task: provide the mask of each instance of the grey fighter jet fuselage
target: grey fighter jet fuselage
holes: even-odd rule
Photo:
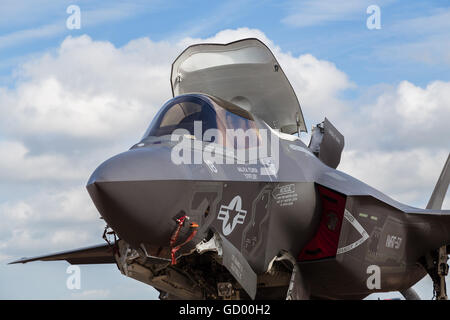
[[[23,263],[36,260],[66,260],[72,263],[116,263],[123,274],[153,286],[161,292],[161,298],[206,299],[305,299],[310,298],[333,299],[361,299],[374,292],[400,291],[408,295],[410,288],[428,273],[433,279],[437,295],[445,298],[445,286],[442,279],[445,272],[447,247],[450,243],[450,210],[440,210],[450,179],[449,159],[445,166],[427,209],[419,209],[401,204],[362,182],[336,169],[344,146],[344,136],[326,119],[314,128],[310,144],[306,146],[295,133],[306,131],[303,115],[294,92],[277,61],[268,48],[257,39],[246,39],[225,45],[203,44],[188,47],[172,65],[171,85],[174,97],[161,108],[142,139],[127,151],[111,158],[100,165],[88,180],[87,189],[100,214],[107,224],[104,236],[108,243],[100,246],[18,261]]]

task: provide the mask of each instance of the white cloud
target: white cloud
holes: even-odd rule
[[[345,172],[350,173],[355,177],[367,183],[390,196],[398,201],[408,204],[425,207],[447,158],[449,152],[444,149],[437,152],[431,152],[427,149],[421,148],[419,149],[413,149],[394,151],[383,150],[365,151],[361,151],[353,150],[344,152],[339,169]]]
[[[101,242],[101,234],[104,224],[89,197],[88,192],[80,185],[78,188],[41,192],[35,195],[16,202],[6,202],[0,204],[0,218],[2,222],[0,226],[0,253],[12,256],[34,255],[84,246]]]
[[[403,81],[396,86],[386,87],[384,92],[363,104],[360,108],[355,108],[354,112],[341,115],[339,120],[344,128],[351,148],[358,148],[362,150],[382,149],[389,150],[415,148],[428,148],[430,153],[434,149],[443,149],[448,151],[450,132],[448,121],[450,117],[450,82],[436,81],[431,82],[424,88],[415,85],[407,81]]]
[[[4,221],[1,225],[8,225],[8,221],[12,227],[16,226],[20,226],[24,223],[32,224],[40,221],[49,223],[53,222],[74,223],[95,222],[99,216],[94,206],[90,200],[89,196],[85,188],[77,188],[79,187],[53,191],[42,191],[37,194],[14,203],[7,202],[0,204],[0,214]]]
[[[322,121],[325,116],[334,117],[335,115],[345,113],[347,110],[344,102],[339,99],[339,95],[345,90],[354,88],[355,86],[344,72],[338,70],[334,64],[328,61],[320,60],[309,54],[302,55],[297,58],[289,54],[280,54],[280,63],[298,96],[303,109],[303,113],[308,117],[318,122]]]
[[[358,108],[352,108],[353,112],[338,114],[331,119],[344,134],[346,139],[346,145],[339,169],[353,175],[399,201],[410,205],[425,207],[450,150],[450,127],[447,122],[450,117],[450,82],[434,81],[423,88],[405,80],[395,86],[384,86],[383,91],[375,96],[370,97],[374,100],[358,101],[363,104]]]
[[[79,225],[69,225],[65,227],[56,227],[41,225],[29,225],[24,228],[17,228],[12,231],[5,240],[0,240],[0,251],[8,256],[17,258],[24,257],[31,257],[49,254],[62,251],[88,246],[95,244],[102,243],[101,239],[101,233],[100,229],[94,238],[92,228],[88,229]]]
[[[30,154],[29,150],[22,142],[12,141],[0,141],[0,171],[0,176],[2,181],[38,181],[43,179],[54,180],[78,180],[81,176],[85,176],[89,173],[78,166],[65,156],[56,154],[48,154],[34,155]]]
[[[75,38],[68,37],[62,44],[56,55],[49,54],[25,64],[17,73],[21,80],[15,89],[4,89],[0,92],[1,112],[9,116],[3,118],[4,126],[12,132],[18,132],[22,135],[49,134],[62,134],[68,136],[112,141],[132,131],[137,137],[145,130],[145,126],[163,102],[170,97],[169,83],[170,55],[174,50],[164,43],[153,43],[147,39],[134,40],[120,50],[107,42],[96,42],[85,36]],[[165,48],[169,51],[161,62]]]

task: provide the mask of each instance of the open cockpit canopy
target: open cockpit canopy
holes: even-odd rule
[[[173,62],[171,77],[172,92],[174,97],[184,94],[197,92],[215,96],[231,102],[243,108],[266,122],[269,126],[282,132],[291,134],[301,131],[307,131],[299,102],[289,81],[269,48],[257,39],[250,38],[226,44],[197,44],[189,47]]]

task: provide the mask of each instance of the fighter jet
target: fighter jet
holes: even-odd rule
[[[399,291],[408,299],[419,299],[411,287],[428,274],[433,279],[435,298],[446,299],[445,275],[448,271],[447,258],[450,242],[450,210],[441,210],[450,179],[450,156],[446,162],[426,209],[414,208],[400,203],[362,182],[338,170],[345,138],[327,118],[313,128],[309,145],[302,142],[300,135],[306,127],[299,101],[281,66],[267,46],[257,39],[250,38],[226,44],[196,44],[185,49],[173,63],[170,78],[173,96],[157,113],[143,137],[128,150],[105,161],[94,171],[87,183],[87,191],[106,224],[103,245],[32,258],[25,258],[11,263],[64,260],[72,264],[116,264],[122,274],[152,286],[159,291],[161,299],[362,299],[375,292]]]

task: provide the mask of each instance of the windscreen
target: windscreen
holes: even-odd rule
[[[159,137],[161,136],[170,135],[177,129],[184,129],[190,132],[191,135],[194,136],[194,122],[197,121],[202,123],[202,132],[212,128],[217,128],[217,123],[214,110],[211,107],[206,101],[195,97],[183,97],[173,99],[172,102],[167,103],[166,107],[158,117],[156,122],[151,124],[147,134],[147,136]]]
[[[163,108],[152,123],[145,134],[144,139],[151,137],[160,137],[170,135],[177,129],[183,129],[187,131],[189,136],[193,139],[200,137],[205,142],[213,142],[237,149],[252,147],[258,145],[259,138],[256,123],[248,112],[232,104],[216,98],[212,99],[204,98],[192,95],[187,95],[171,99]],[[245,135],[244,139],[240,139],[241,134]]]

